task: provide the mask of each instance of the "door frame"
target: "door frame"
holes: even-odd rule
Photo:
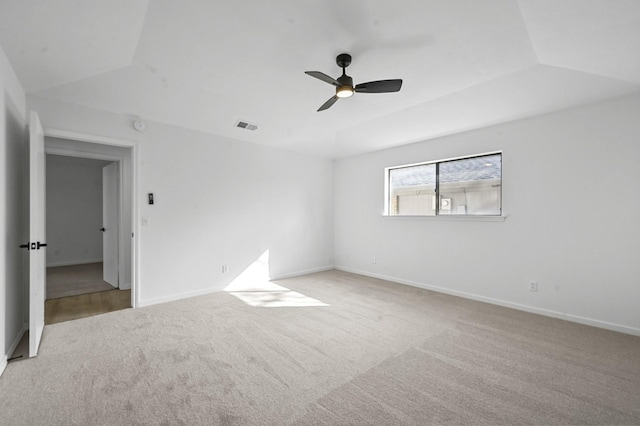
[[[134,309],[139,306],[140,295],[139,272],[139,238],[138,201],[139,163],[138,143],[133,141],[86,134],[51,128],[44,128],[45,137],[52,137],[74,141],[129,148],[131,153],[131,198],[130,203],[131,211],[125,211],[123,200],[125,195],[123,174],[125,156],[76,150],[72,148],[59,148],[45,147],[45,153],[48,154],[115,161],[119,163],[119,197],[120,201],[118,222],[122,225],[122,220],[126,215],[131,217],[131,237],[125,234],[124,226],[120,226],[119,235],[119,265],[125,265],[125,248],[128,241],[131,246],[131,305]],[[124,267],[119,267],[119,282],[126,282]]]

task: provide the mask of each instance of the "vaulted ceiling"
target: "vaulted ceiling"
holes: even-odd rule
[[[236,0],[232,1],[180,0],[0,0],[0,43],[28,94],[233,138],[321,156],[337,158],[472,129],[640,91],[640,0],[338,0]],[[303,73],[313,69],[336,77],[341,75],[334,58],[344,51],[354,56],[348,71],[356,83],[380,79],[403,78],[402,91],[392,94],[359,94],[341,101],[325,112],[315,110],[334,94],[334,88]],[[233,127],[239,118],[259,125],[254,132]]]

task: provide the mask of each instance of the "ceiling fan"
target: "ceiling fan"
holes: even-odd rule
[[[398,92],[401,88],[403,79],[382,80],[363,83],[353,86],[353,80],[350,76],[346,75],[345,69],[351,64],[351,55],[344,53],[337,56],[336,61],[337,65],[342,68],[342,75],[336,79],[318,71],[306,71],[305,73],[332,85],[336,87],[336,94],[321,106],[317,111],[322,111],[328,109],[340,98],[344,98],[352,96],[354,92],[361,93],[383,93]]]

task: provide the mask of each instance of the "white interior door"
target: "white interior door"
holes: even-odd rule
[[[29,356],[34,358],[37,354],[44,327],[44,306],[46,294],[46,256],[44,247],[46,234],[45,220],[46,216],[45,191],[45,166],[44,133],[36,111],[31,111],[30,116],[29,170],[29,261],[29,286],[30,290],[29,309]]]
[[[119,205],[118,201],[119,171],[117,162],[112,162],[103,168],[103,226],[102,230],[103,236],[103,280],[116,288],[119,288],[118,253]]]

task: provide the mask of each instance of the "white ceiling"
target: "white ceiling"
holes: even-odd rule
[[[636,0],[297,0],[248,0],[222,1],[192,0],[0,0],[0,43],[28,94],[166,123],[233,138],[326,157],[339,158],[534,115],[640,91],[640,1]],[[359,94],[341,101],[325,112],[315,110],[334,94],[334,87],[303,74],[313,69],[337,77],[340,73],[334,57],[343,51],[352,54],[354,63],[346,70],[356,84],[370,80],[403,78],[402,91],[392,94]],[[238,118],[260,125],[255,133],[233,127]]]

